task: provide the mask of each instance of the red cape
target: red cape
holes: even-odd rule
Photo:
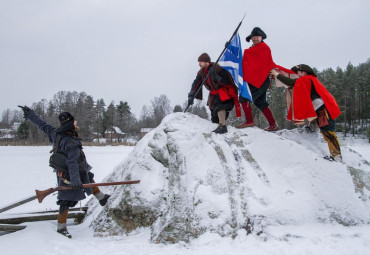
[[[273,61],[271,54],[271,50],[267,44],[262,42],[256,45],[249,48],[245,50],[242,62],[243,74],[243,79],[249,84],[254,86],[258,88],[261,86],[268,76],[271,70],[277,66]]]
[[[293,95],[293,99],[288,112],[287,119],[296,121],[294,122],[299,122],[306,119],[313,119],[318,117],[313,106],[311,99],[311,87],[313,82],[315,89],[318,94],[322,99],[328,112],[334,121],[341,113],[338,105],[336,101],[333,96],[329,93],[322,83],[314,76],[310,75],[306,75],[297,79],[294,86]]]
[[[208,92],[213,95],[219,94],[221,101],[226,101],[232,99],[234,102],[234,104],[236,112],[236,117],[241,117],[241,111],[240,104],[238,98],[238,94],[234,87],[231,85],[226,85],[217,90],[212,91]]]

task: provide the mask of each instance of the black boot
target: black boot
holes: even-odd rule
[[[57,232],[67,237],[68,238],[72,238],[72,237],[69,233],[66,228],[62,228],[64,229],[58,229]]]
[[[325,159],[332,162],[338,162],[342,163],[343,162],[342,157],[341,155],[338,155],[334,157],[332,156],[325,156],[324,159]]]
[[[228,132],[227,127],[226,125],[222,126],[224,125],[219,125],[216,129],[211,132],[215,132],[217,134],[223,134]]]
[[[329,161],[333,162],[336,160],[331,156],[327,156],[329,155],[326,156],[323,158]]]
[[[109,199],[110,195],[106,194],[105,194],[103,199],[99,200],[100,205],[103,206],[106,204],[108,199]]]

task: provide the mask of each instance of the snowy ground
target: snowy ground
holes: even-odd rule
[[[56,233],[56,225],[54,221],[26,223],[27,229],[14,233],[0,236],[1,254],[94,254],[213,254],[307,254],[370,254],[370,225],[363,225],[352,227],[346,227],[339,225],[320,224],[314,225],[268,227],[262,235],[246,235],[241,229],[236,238],[223,238],[215,234],[207,233],[188,244],[182,243],[173,245],[153,244],[149,242],[150,236],[149,229],[140,229],[127,236],[111,237],[95,237],[90,226],[93,219],[91,217],[78,226],[69,221],[69,230],[74,239],[68,239]],[[46,189],[55,185],[55,177],[48,165],[48,160],[50,147],[0,147],[1,176],[0,183],[0,207],[34,194],[34,189]],[[85,151],[88,161],[93,167],[97,182],[102,181],[129,153],[134,147],[108,147],[86,147]],[[57,209],[55,196],[48,196],[41,205],[36,201],[21,206],[0,214],[0,219],[26,212]],[[340,137],[341,143],[344,149],[351,149],[362,155],[366,160],[370,161],[370,146],[365,139],[356,139],[349,137],[345,139]],[[85,205],[87,199],[80,204]],[[310,147],[309,143],[304,145]]]
[[[26,147],[20,146],[0,146],[0,160],[1,164],[0,171],[1,175],[0,188],[2,195],[0,202],[0,208],[19,200],[35,195],[35,189],[44,190],[56,186],[56,179],[55,174],[49,166],[48,163],[50,155],[51,146]],[[123,160],[134,147],[128,146],[98,146],[96,147],[85,147],[84,152],[86,153],[89,164],[93,167],[92,171],[95,175],[95,181],[100,182]],[[1,217],[13,214],[35,211],[53,210],[58,209],[56,203],[56,193],[48,196],[40,205],[37,200],[28,203],[21,206],[0,214]],[[89,198],[87,198],[81,202],[82,207],[87,202]]]

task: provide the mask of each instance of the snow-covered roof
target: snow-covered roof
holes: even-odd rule
[[[14,122],[13,126],[10,128],[13,130],[17,130],[21,124],[20,122]]]
[[[105,133],[111,133],[113,128],[114,132],[114,133],[119,134],[127,134],[123,132],[122,132],[119,127],[115,126],[110,127],[109,129],[107,129]]]
[[[10,129],[0,129],[0,139],[8,139],[13,138],[15,137],[14,132],[14,130]]]

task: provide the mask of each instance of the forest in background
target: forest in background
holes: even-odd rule
[[[104,99],[95,100],[84,92],[68,91],[58,91],[51,100],[42,99],[38,102],[33,103],[30,107],[46,121],[55,126],[59,126],[58,116],[60,112],[69,111],[75,118],[80,128],[80,137],[85,141],[92,141],[94,134],[103,138],[106,134],[107,129],[111,127],[117,127],[126,134],[126,138],[140,139],[140,132],[142,128],[156,128],[165,116],[173,112],[182,112],[187,105],[187,100],[181,105],[172,106],[169,98],[165,95],[161,95],[152,99],[149,105],[144,105],[138,118],[133,114],[127,101],[123,100],[116,103],[112,101],[107,105]],[[320,72],[314,69],[319,79],[336,99],[342,113],[337,120],[337,131],[347,134],[363,134],[370,138],[370,106],[369,102],[370,86],[370,59],[366,62],[354,67],[350,62],[344,70],[339,67],[335,70],[331,68],[325,69]],[[20,109],[7,109],[2,112],[0,127],[0,137],[16,123],[22,123],[14,131],[14,138],[10,139],[14,142],[21,142],[25,144],[43,144],[48,142],[46,137],[33,126],[23,119]],[[273,86],[273,81],[268,93],[268,102],[280,128],[285,129],[295,128],[294,124],[286,120],[287,109],[285,99],[286,89]],[[188,112],[195,114],[208,120],[210,114],[205,105],[206,100],[200,101],[196,100],[195,104],[189,108]],[[253,112],[256,124],[263,129],[267,124],[265,118],[257,108],[253,106]],[[234,126],[244,122],[244,116],[240,119],[236,118],[234,109],[230,114],[228,124]],[[185,100],[188,95],[184,95]]]

